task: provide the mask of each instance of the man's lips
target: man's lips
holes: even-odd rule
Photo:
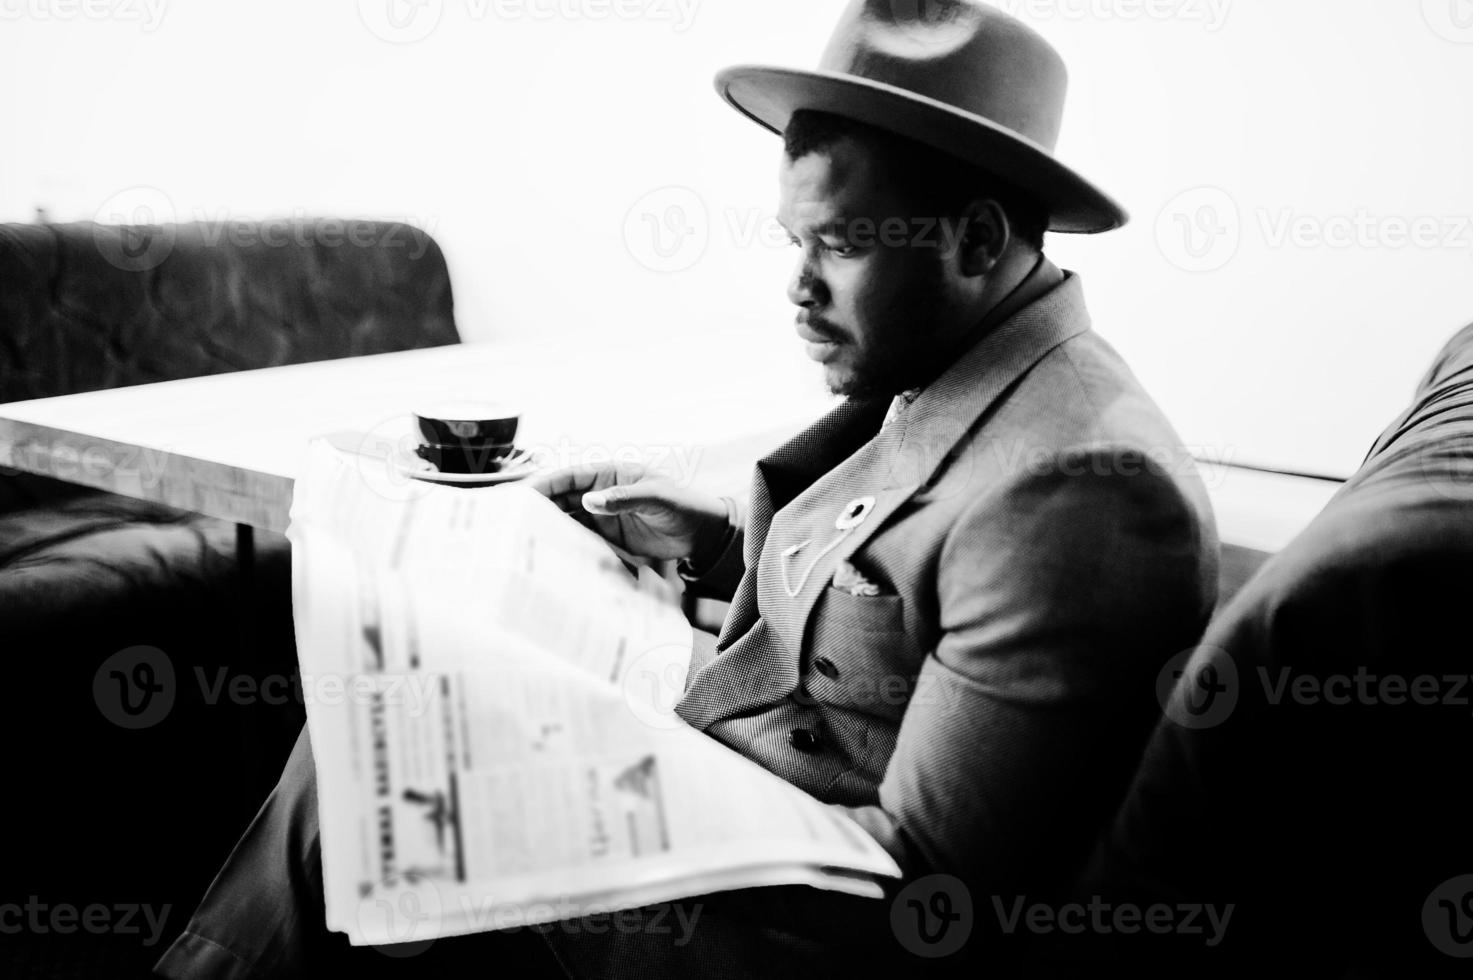
[[[819,330],[807,321],[799,320],[796,324],[797,332],[800,338],[812,344],[836,344],[840,342],[840,338],[834,333],[824,330]]]
[[[807,342],[806,353],[812,360],[822,363],[826,363],[834,358],[842,341],[838,335],[817,329],[809,322],[799,320],[796,324],[798,335]]]

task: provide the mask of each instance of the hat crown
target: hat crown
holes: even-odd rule
[[[1031,28],[1002,11],[975,0],[854,0],[842,15],[820,63],[821,70],[847,74],[900,88],[983,118],[1016,133],[1052,153],[1057,145],[1068,82],[1066,66],[1057,51]]]

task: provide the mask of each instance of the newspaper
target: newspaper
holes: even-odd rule
[[[398,943],[557,921],[737,888],[795,883],[880,898],[879,878],[900,876],[891,857],[851,819],[686,724],[673,712],[691,657],[691,632],[670,586],[649,568],[631,569],[611,547],[534,490],[515,484],[469,490],[415,482],[412,493],[386,494],[365,479],[360,460],[319,439],[295,491],[290,525],[296,634],[317,776],[327,926],[357,945]]]

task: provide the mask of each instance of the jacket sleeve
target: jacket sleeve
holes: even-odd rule
[[[906,875],[947,872],[995,896],[1060,878],[1081,862],[1127,782],[1158,709],[1155,678],[1175,654],[1194,645],[1216,598],[1216,538],[1210,522],[1185,496],[1176,480],[1133,450],[1099,445],[1065,452],[975,499],[947,535],[936,568],[940,640],[922,666],[880,791],[879,811],[855,814],[902,861]]]
[[[745,572],[744,548],[745,544],[745,510],[741,502],[733,497],[724,497],[728,510],[729,531],[725,549],[710,568],[697,570],[682,565],[680,573],[686,584],[686,592],[693,596],[727,602],[732,600]]]

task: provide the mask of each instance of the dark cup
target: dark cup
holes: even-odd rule
[[[459,402],[427,407],[414,413],[417,429],[423,443],[430,446],[511,446],[515,443],[520,421],[520,412],[507,406],[493,403]]]

